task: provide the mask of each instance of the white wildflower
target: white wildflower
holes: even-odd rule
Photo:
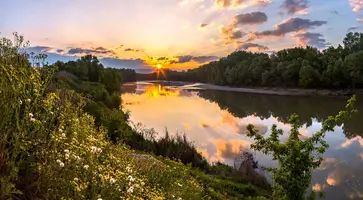
[[[29,117],[32,118],[33,118],[33,114],[31,113],[29,113]]]
[[[178,183],[176,184],[181,187],[182,187],[182,184]]]
[[[98,198],[97,200],[102,200],[102,198]]]
[[[181,196],[180,198],[179,196],[178,200],[182,200]]]
[[[141,185],[144,186],[146,184],[143,182],[141,182]]]
[[[64,133],[61,134],[62,137],[66,137],[66,134]]]
[[[89,165],[84,165],[84,167],[83,168],[87,170],[89,167]]]
[[[23,101],[22,103],[22,100],[19,100],[19,104],[22,105]]]
[[[134,182],[136,180],[130,175],[129,174],[128,179],[132,182]]]
[[[59,163],[60,167],[64,167],[64,163],[62,162]]]
[[[52,115],[55,113],[51,112],[49,113]]]
[[[67,149],[66,149],[63,151],[67,154],[69,154],[69,150]]]
[[[102,149],[101,148],[97,148],[97,153],[102,153]]]
[[[69,158],[69,154],[65,154],[65,159],[68,160]]]
[[[132,186],[126,191],[129,193],[133,193],[134,187]]]
[[[128,173],[132,173],[132,170],[129,165],[126,167],[126,169]]]
[[[78,178],[74,178],[74,181],[78,181]]]
[[[31,101],[32,100],[28,98],[26,101],[30,103]]]
[[[37,120],[34,118],[30,118],[30,121],[35,122]]]
[[[93,146],[91,148],[91,152],[95,153],[97,151],[97,147]]]
[[[117,181],[113,178],[111,178],[110,181],[111,184],[113,184]]]

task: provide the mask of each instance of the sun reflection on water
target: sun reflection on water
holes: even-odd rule
[[[159,98],[157,97],[164,96],[179,96],[180,94],[180,93],[179,89],[172,89],[164,87],[159,84],[157,85],[153,85],[147,86],[143,94],[144,95],[148,97]]]

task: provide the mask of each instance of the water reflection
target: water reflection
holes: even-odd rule
[[[199,151],[211,162],[221,161],[232,165],[234,157],[242,148],[248,148],[253,141],[245,136],[246,132],[246,126],[251,123],[255,125],[262,134],[268,135],[272,124],[276,124],[280,128],[287,132],[291,127],[286,123],[291,113],[299,113],[302,126],[299,131],[303,136],[307,137],[321,128],[322,121],[330,115],[334,115],[345,106],[346,98],[306,97],[289,97],[265,95],[258,95],[232,92],[214,91],[193,91],[183,90],[178,87],[167,87],[151,84],[137,84],[130,93],[126,93],[122,95],[124,109],[131,111],[131,121],[140,122],[150,128],[155,128],[155,130],[162,134],[166,126],[170,133],[185,133],[190,141],[194,141]],[[336,131],[327,134],[326,138],[330,146],[325,154],[326,158],[319,169],[314,174],[312,180],[312,190],[325,190],[327,199],[362,199],[363,188],[361,184],[363,180],[363,125],[360,121],[363,115],[359,114],[343,126],[337,127]],[[275,166],[270,157],[256,152],[256,156],[260,164],[267,166]],[[363,113],[363,104],[359,101],[356,108]]]

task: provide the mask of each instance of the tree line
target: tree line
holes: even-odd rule
[[[236,51],[218,61],[211,62],[198,68],[180,72],[168,70],[166,70],[166,76],[160,78],[168,80],[201,82],[221,85],[240,86],[252,86],[285,87],[320,88],[348,89],[363,88],[363,33],[352,32],[347,34],[343,41],[343,45],[332,46],[322,51],[312,47],[308,46],[306,48],[298,47],[280,50],[270,55],[265,53],[256,53],[244,51]],[[138,80],[144,80],[157,79],[156,73],[144,75],[138,74],[137,76]]]

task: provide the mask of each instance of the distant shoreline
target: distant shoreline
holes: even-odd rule
[[[140,81],[134,83],[160,83],[166,86],[177,86],[183,89],[198,90],[216,90],[227,91],[238,92],[258,94],[276,95],[287,96],[346,96],[354,94],[363,94],[363,89],[353,91],[353,93],[349,90],[343,90],[321,89],[312,89],[290,88],[283,88],[261,87],[250,88],[246,87],[238,87],[222,86],[204,83],[196,83],[177,81],[161,81],[155,80],[153,81]]]

